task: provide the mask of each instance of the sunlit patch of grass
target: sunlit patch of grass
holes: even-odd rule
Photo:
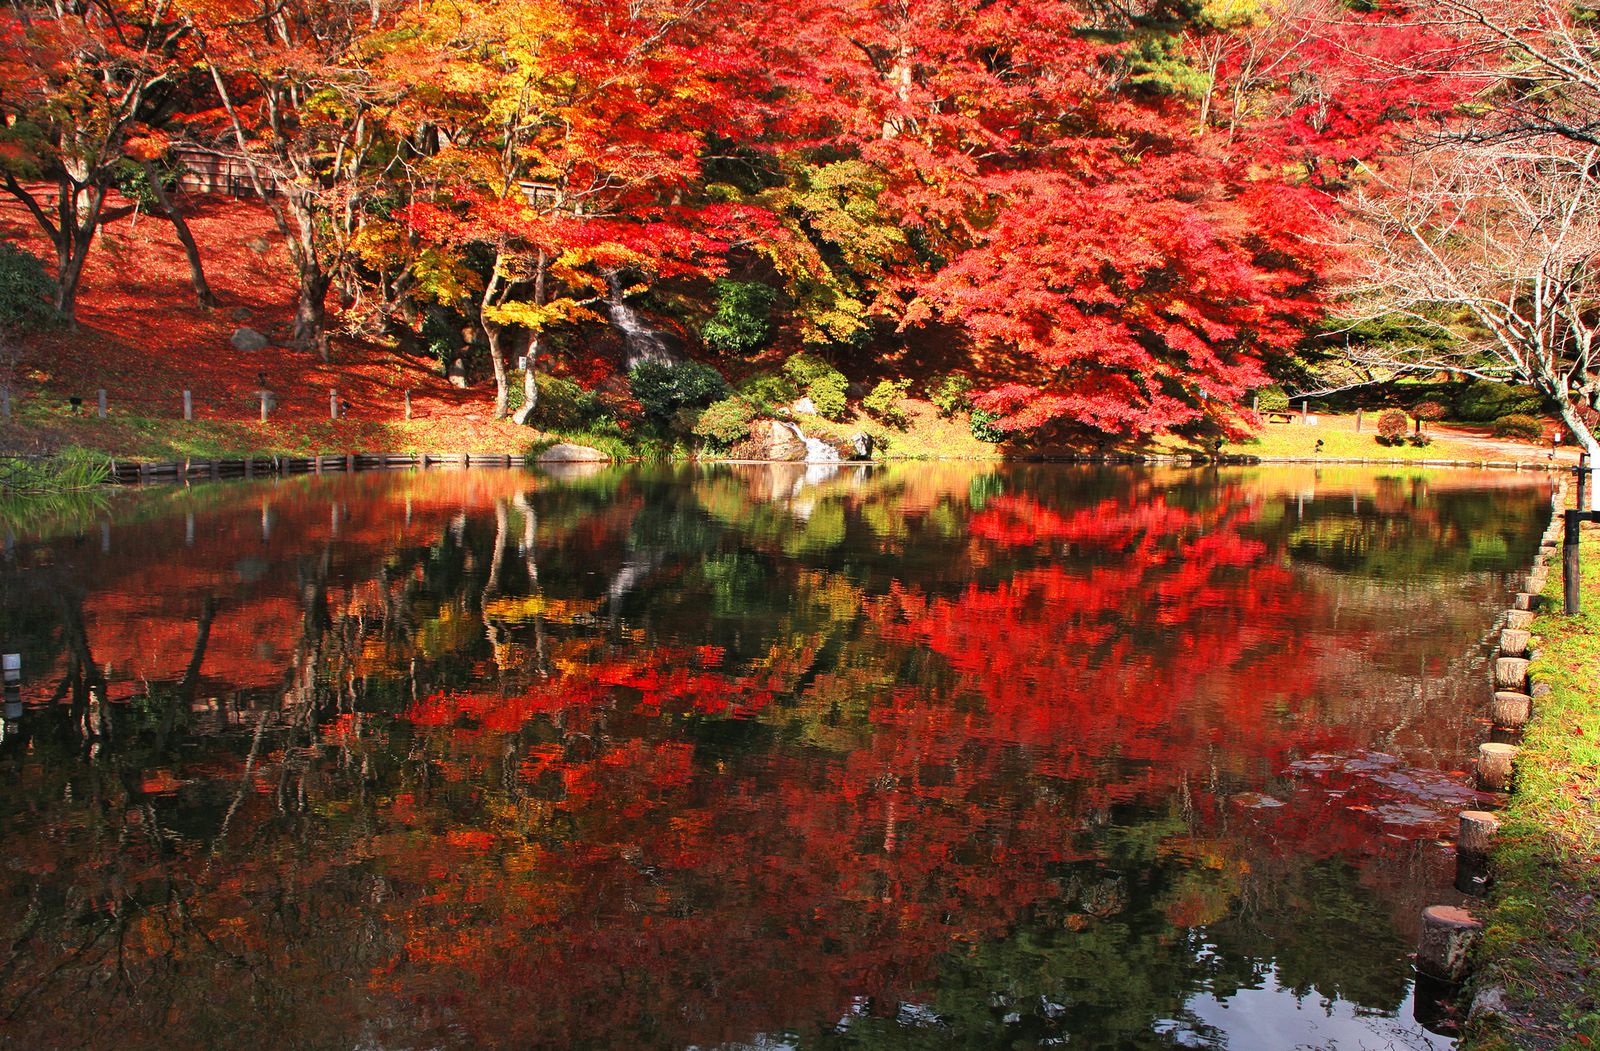
[[[1385,446],[1378,443],[1376,416],[1367,414],[1360,432],[1355,431],[1353,416],[1319,416],[1315,424],[1287,423],[1269,423],[1252,439],[1225,443],[1224,454],[1280,458],[1370,459],[1395,461],[1450,460],[1480,461],[1518,459],[1510,450],[1504,454],[1490,453],[1483,448],[1430,434],[1430,444],[1421,447],[1408,444]],[[1189,442],[1173,442],[1176,451],[1210,452]],[[1316,448],[1319,440],[1324,443],[1321,449]]]
[[[1537,680],[1551,684],[1551,693],[1539,698],[1517,762],[1517,789],[1503,817],[1494,857],[1496,881],[1481,958],[1485,961],[1477,983],[1505,988],[1509,1002],[1509,1014],[1472,1023],[1462,1046],[1470,1051],[1600,1047],[1600,531],[1586,530],[1581,545],[1583,614],[1569,617],[1555,611],[1539,615],[1533,629],[1540,653],[1535,668]],[[1561,609],[1562,587],[1558,565],[1544,594],[1551,610]]]

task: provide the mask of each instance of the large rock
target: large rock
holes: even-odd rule
[[[770,421],[769,427],[767,456],[773,461],[800,461],[805,459],[807,451],[804,440],[793,425],[779,421]]]
[[[535,462],[548,463],[610,462],[610,458],[607,454],[589,447],[563,442],[552,446],[537,453],[534,458]]]
[[[237,350],[244,352],[254,352],[263,350],[269,346],[270,342],[267,337],[258,331],[248,327],[238,327],[230,338],[230,344]]]

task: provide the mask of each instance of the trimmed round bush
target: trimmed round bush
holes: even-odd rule
[[[1448,408],[1440,402],[1432,400],[1425,400],[1415,405],[1411,410],[1411,414],[1414,419],[1425,421],[1434,421],[1445,419],[1449,414]]]
[[[1546,437],[1546,428],[1541,420],[1525,414],[1509,414],[1498,419],[1493,423],[1492,432],[1496,437],[1516,439],[1537,443]]]
[[[748,436],[750,427],[758,415],[754,405],[744,397],[734,396],[721,399],[701,410],[691,429],[693,433],[711,444],[721,447],[726,447]]]
[[[1400,444],[1404,439],[1409,428],[1407,414],[1397,409],[1391,409],[1386,411],[1380,416],[1378,424],[1378,440],[1380,444],[1391,445]]]
[[[669,421],[678,410],[687,407],[702,407],[727,394],[727,384],[719,372],[710,366],[694,361],[672,362],[642,361],[629,372],[630,388],[645,414],[659,421]]]
[[[879,382],[862,400],[862,408],[870,416],[892,426],[903,427],[909,421],[901,403],[908,393],[910,381],[905,379],[894,380],[886,379]]]
[[[848,382],[843,374],[818,357],[805,353],[799,353],[790,357],[784,364],[784,370],[800,388],[802,393],[813,401],[818,415],[830,420],[844,419],[848,408],[847,390]]]
[[[737,385],[737,392],[757,407],[766,410],[790,404],[800,395],[799,387],[790,377],[779,373],[766,372],[752,375]]]

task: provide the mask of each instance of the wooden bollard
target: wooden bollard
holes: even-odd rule
[[[97,392],[97,411],[98,417],[102,419],[106,418],[108,412],[107,403],[107,393],[105,389],[99,389]]]
[[[1483,924],[1464,909],[1456,906],[1436,905],[1423,910],[1417,957],[1417,969],[1427,976],[1452,983],[1461,981],[1468,973],[1470,957],[1482,934]]]
[[[1518,752],[1517,747],[1509,744],[1486,743],[1479,746],[1477,769],[1477,780],[1480,788],[1489,791],[1509,791],[1512,785],[1514,760]]]
[[[1527,694],[1511,691],[1495,691],[1491,704],[1491,718],[1495,726],[1510,729],[1522,729],[1531,717],[1532,698]]]
[[[1515,595],[1513,601],[1513,609],[1521,611],[1530,611],[1534,609],[1534,601],[1535,597],[1531,594],[1523,592]]]
[[[407,389],[404,393],[404,405],[405,419],[408,420],[412,419],[411,389]]]
[[[1535,614],[1529,610],[1509,610],[1506,616],[1506,628],[1516,630],[1526,630],[1530,628],[1535,618]]]
[[[336,421],[339,419],[339,403],[337,389],[330,389],[329,394],[330,419]]]
[[[1459,816],[1459,827],[1457,844],[1459,853],[1479,858],[1488,856],[1495,835],[1500,827],[1500,819],[1494,814],[1487,811],[1470,810],[1461,812]]]
[[[183,405],[184,421],[190,421],[193,419],[193,413],[192,392],[189,390],[183,390]]]
[[[1494,661],[1494,682],[1497,689],[1521,691],[1525,689],[1528,679],[1528,670],[1530,662],[1525,658],[1515,657],[1500,657]]]
[[[1518,629],[1506,629],[1501,632],[1500,639],[1500,653],[1507,657],[1522,657],[1526,655],[1531,637],[1529,631]]]
[[[1536,594],[1542,593],[1548,580],[1548,571],[1542,566],[1533,570],[1528,574],[1526,583],[1528,592]]]

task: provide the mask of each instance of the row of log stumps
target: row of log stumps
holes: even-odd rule
[[[1488,796],[1490,808],[1515,789],[1516,761],[1521,732],[1533,715],[1536,699],[1550,688],[1537,682],[1535,640],[1530,632],[1557,548],[1568,485],[1563,477],[1557,482],[1552,499],[1552,516],[1534,563],[1505,617],[1493,666],[1489,713],[1493,727],[1489,740],[1478,748],[1475,773],[1477,788]],[[1423,909],[1416,961],[1419,976],[1418,1009],[1423,1011],[1424,985],[1433,1007],[1456,1000],[1472,966],[1474,951],[1482,936],[1483,924],[1469,905],[1433,905]],[[1457,835],[1455,889],[1469,896],[1482,896],[1491,883],[1490,855],[1501,820],[1491,808],[1461,811]],[[1476,1009],[1486,1006],[1494,994],[1481,994]]]

